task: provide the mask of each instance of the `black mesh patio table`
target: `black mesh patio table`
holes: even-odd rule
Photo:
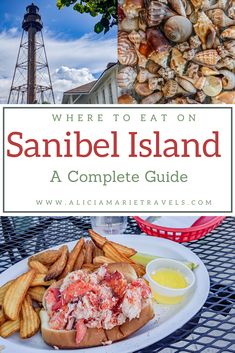
[[[186,324],[174,333],[157,343],[138,351],[138,353],[148,353],[152,352],[171,353],[176,352],[183,353],[189,352],[224,353],[235,352],[235,231],[235,218],[226,218],[221,225],[201,240],[194,242],[184,244],[198,255],[204,263],[209,271],[211,283],[210,292],[207,300],[202,309]],[[4,271],[12,265],[26,257],[38,252],[56,245],[78,239],[87,236],[87,231],[91,226],[89,217],[1,217],[0,230],[0,272]],[[128,217],[128,225],[125,233],[130,234],[140,234],[141,232],[133,218]]]

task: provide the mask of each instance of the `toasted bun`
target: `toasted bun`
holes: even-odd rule
[[[130,321],[126,321],[125,323],[110,330],[99,329],[95,328],[88,328],[86,332],[85,336],[81,342],[77,345],[75,338],[76,334],[76,330],[54,330],[50,328],[48,323],[49,319],[47,312],[44,309],[40,311],[42,337],[47,344],[61,348],[82,348],[102,345],[109,341],[115,342],[124,339],[142,327],[154,317],[154,313],[151,300],[147,300],[144,304],[143,308],[139,317]],[[135,280],[137,277],[136,272],[130,264],[120,263],[115,263],[107,265],[110,272],[118,271],[124,275],[128,282]],[[60,287],[63,281],[62,279],[52,285],[51,287]]]

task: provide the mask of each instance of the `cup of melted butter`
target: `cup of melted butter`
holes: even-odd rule
[[[176,260],[168,259],[155,259],[148,264],[146,270],[146,276],[151,288],[153,296],[156,301],[161,304],[177,304],[181,302],[185,299],[186,295],[189,295],[191,290],[195,283],[195,276],[193,272],[184,264]]]

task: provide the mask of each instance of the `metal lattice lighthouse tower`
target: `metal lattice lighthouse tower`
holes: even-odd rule
[[[23,20],[22,25],[23,30],[15,68],[12,83],[8,100],[8,103],[17,104],[21,104],[25,103],[29,104],[38,103],[55,103],[55,102],[50,73],[47,58],[42,31],[43,25],[38,7],[32,3],[26,9],[26,13]]]

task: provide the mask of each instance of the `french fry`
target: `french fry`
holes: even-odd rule
[[[104,256],[104,254],[103,250],[98,247],[94,244],[93,255],[94,258],[98,256]]]
[[[49,280],[57,278],[63,271],[66,265],[68,257],[68,247],[65,245],[60,248],[60,256],[52,266],[50,267],[48,272],[46,276],[45,277],[45,281],[49,281]]]
[[[0,328],[0,336],[4,338],[6,338],[10,336],[16,332],[19,331],[20,327],[20,319],[19,319],[12,321],[13,320],[9,320],[3,323]]]
[[[103,250],[105,254],[105,256],[115,261],[116,262],[121,262],[133,264],[134,263],[131,259],[127,257],[123,254],[122,254],[115,248],[114,247],[111,243],[107,242],[106,242],[103,247]]]
[[[85,256],[85,250],[84,248],[82,249],[81,250],[75,262],[73,270],[75,270],[73,271],[77,270],[81,269],[84,262]]]
[[[90,236],[94,242],[97,246],[98,247],[101,249],[102,249],[106,241],[106,238],[100,235],[91,229],[88,230]]]
[[[144,266],[140,264],[131,264],[132,266],[135,270],[138,277],[143,277],[145,275],[146,271]]]
[[[6,320],[6,318],[3,310],[1,307],[0,312],[0,327]]]
[[[36,274],[33,280],[30,285],[30,287],[44,286],[47,287],[51,285],[51,284],[55,282],[54,280],[45,280],[45,274]]]
[[[89,241],[86,241],[84,245],[85,253],[84,263],[87,264],[92,264],[93,254],[94,244],[91,240],[87,240]]]
[[[22,303],[22,307],[21,312],[22,317],[20,321],[20,337],[24,339],[32,337],[39,329],[40,325],[40,320],[32,305],[32,302],[28,294]]]
[[[102,249],[106,242],[110,243],[114,248],[122,254],[126,256],[126,257],[130,257],[136,254],[137,251],[134,249],[108,240],[104,237],[100,235],[92,230],[89,230],[89,233],[94,242],[98,247]]]
[[[83,247],[84,243],[84,239],[82,237],[76,244],[72,250],[69,254],[67,263],[61,275],[61,278],[63,278],[69,273],[73,270],[76,260],[79,254]]]
[[[107,257],[103,256],[96,256],[93,260],[93,264],[98,265],[106,264],[111,263],[115,263],[115,261]]]
[[[29,288],[28,293],[30,295],[31,299],[36,301],[40,303],[42,302],[43,296],[46,290],[46,288],[42,286],[34,286],[36,287]]]
[[[7,283],[0,287],[0,305],[4,304],[3,303],[4,297],[7,290],[13,282],[13,280],[8,282]]]
[[[47,274],[48,272],[48,268],[40,262],[36,260],[32,260],[28,262],[29,267],[33,269],[38,273]]]
[[[20,276],[10,285],[5,294],[3,304],[4,313],[9,319],[14,320],[18,319],[22,303],[30,286],[34,279],[35,275],[35,270],[32,269]]]
[[[61,248],[58,250],[48,250],[30,257],[29,260],[30,261],[38,261],[45,265],[50,265],[52,264],[60,257],[61,253]]]
[[[83,264],[82,269],[86,269],[92,271],[93,271],[99,268],[100,266],[101,265],[97,265],[89,263],[90,264],[87,263],[85,264]]]

